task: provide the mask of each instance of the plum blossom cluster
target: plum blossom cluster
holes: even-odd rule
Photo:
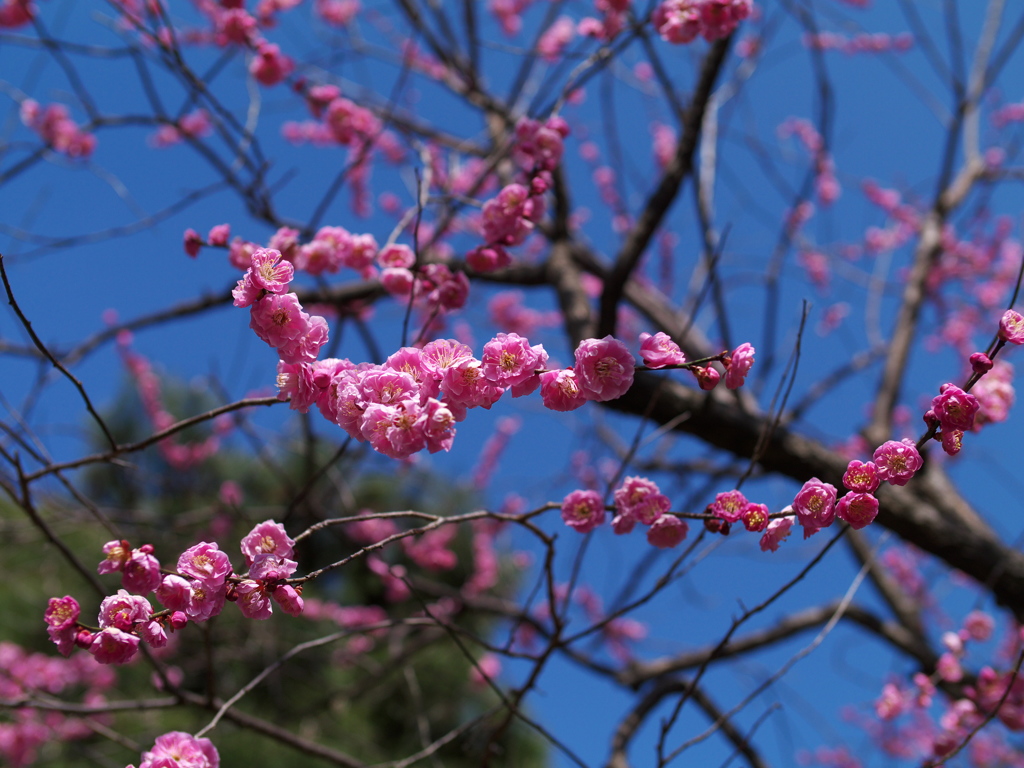
[[[212,132],[212,125],[208,112],[203,109],[198,109],[182,116],[172,124],[163,125],[150,137],[149,142],[154,148],[166,148],[182,142],[187,138],[204,138]]]
[[[484,204],[480,218],[480,230],[485,243],[467,252],[466,263],[471,270],[484,273],[507,267],[512,261],[506,249],[523,243],[543,217],[545,210],[544,196],[552,184],[551,172],[560,164],[564,151],[564,140],[569,134],[569,126],[561,117],[552,117],[543,122],[527,118],[520,119],[516,125],[512,157],[523,173],[521,179],[502,188],[497,195]]]
[[[841,188],[835,173],[834,161],[826,150],[823,138],[811,122],[803,119],[790,117],[778,127],[778,134],[780,138],[796,137],[811,156],[815,164],[815,189],[818,200],[824,206],[832,205],[841,195]]]
[[[688,524],[677,516],[670,513],[670,501],[653,481],[642,477],[627,477],[613,494],[615,515],[611,523],[613,531],[619,535],[630,533],[638,523],[647,527],[647,540],[653,546],[661,548],[671,548],[679,545],[688,535]],[[600,495],[594,490],[576,490],[565,496],[561,506],[562,519],[568,526],[581,533],[587,533],[605,522],[605,507]]]
[[[82,701],[97,706],[107,701],[105,694],[116,682],[111,669],[94,664],[91,659],[82,656],[71,659],[59,659],[39,653],[32,653],[13,643],[1,642],[0,647],[0,700],[8,701],[29,700],[37,696],[56,696],[76,688],[83,688]],[[48,742],[86,739],[95,734],[87,720],[58,712],[25,708],[19,710],[18,716],[0,724],[0,761],[15,768],[36,763],[39,748]],[[102,714],[89,716],[104,722]]]
[[[934,706],[938,685],[959,684],[967,678],[963,666],[970,644],[987,642],[991,637],[995,626],[992,616],[982,611],[973,611],[964,618],[959,630],[943,632],[941,639],[943,650],[931,674],[917,673],[908,681],[894,679],[886,683],[873,706],[877,721],[865,723],[887,753],[895,757],[915,759],[949,757],[992,712],[1010,732],[1024,731],[1024,682],[1010,670],[1000,672],[990,666],[982,667],[972,684],[964,686],[962,696],[947,701],[941,711],[936,712]],[[1020,765],[1020,756],[998,731],[988,729],[975,735],[971,745],[972,765]]]
[[[73,597],[51,598],[44,616],[50,638],[62,655],[69,656],[76,646],[85,650],[102,664],[123,664],[134,658],[142,641],[154,648],[164,647],[168,641],[167,632],[182,629],[190,621],[203,622],[220,613],[226,601],[236,602],[244,616],[253,619],[268,619],[274,602],[290,615],[300,615],[304,603],[298,590],[286,582],[298,565],[292,559],[294,543],[280,524],[268,520],[256,526],[240,543],[246,567],[236,574],[227,554],[214,543],[201,542],[185,550],[178,559],[176,573],[164,575],[150,545],[133,549],[127,541],[110,541],[102,547],[105,556],[96,570],[101,574],[121,572],[124,587],[101,602],[97,628],[80,623],[81,608]],[[155,611],[147,596],[151,591],[165,608]]]
[[[651,369],[659,369],[667,367],[687,367],[694,374],[701,389],[708,390],[714,389],[721,380],[722,376],[709,362],[719,360],[725,368],[725,384],[728,389],[736,389],[743,386],[755,360],[756,349],[750,344],[745,342],[730,353],[726,352],[702,362],[688,363],[684,354],[676,343],[664,331],[652,335],[647,333],[640,333],[640,355],[646,366]]]
[[[41,139],[55,151],[73,158],[86,158],[92,154],[96,146],[96,139],[94,135],[82,130],[77,123],[70,118],[68,108],[62,104],[53,104],[43,107],[35,100],[25,99],[21,104],[20,117],[23,124],[37,133]]]
[[[753,7],[753,0],[663,0],[655,10],[652,19],[655,28],[661,37],[669,43],[680,44],[690,43],[699,36],[708,41],[713,41],[726,37],[733,32],[737,25],[751,14]]]

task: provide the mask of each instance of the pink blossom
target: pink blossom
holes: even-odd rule
[[[273,588],[272,593],[272,597],[281,607],[285,612],[292,616],[298,616],[302,613],[304,605],[303,599],[295,588],[290,585],[282,584]]]
[[[282,295],[268,295],[252,304],[250,326],[262,340],[272,347],[279,348],[300,338],[308,332],[310,327],[309,316],[302,309],[294,292]],[[285,360],[290,363],[302,362],[297,360]]]
[[[923,461],[914,443],[907,438],[900,442],[894,441],[888,441],[874,451],[873,460],[877,469],[879,478],[893,485],[904,486],[923,465]]]
[[[483,373],[481,361],[469,358],[452,367],[446,369],[441,381],[441,389],[450,404],[467,408],[482,407],[489,409],[504,393],[504,389],[487,380]]]
[[[416,257],[413,251],[409,246],[401,244],[392,244],[386,246],[379,251],[376,256],[376,263],[382,268],[410,268],[414,266],[416,262]]]
[[[137,629],[140,639],[149,645],[154,648],[162,648],[167,645],[168,639],[165,628],[159,621],[151,620],[142,623]]]
[[[762,551],[770,551],[774,552],[778,550],[780,545],[790,534],[794,519],[791,515],[771,520],[768,525],[760,540],[760,547]]]
[[[98,620],[100,628],[114,627],[126,631],[131,631],[137,623],[148,620],[152,612],[149,602],[143,597],[129,594],[125,589],[120,589],[116,595],[109,596],[101,602]]]
[[[877,515],[879,506],[878,500],[869,493],[860,493],[851,491],[843,496],[836,505],[836,516],[848,523],[855,529],[860,529],[871,523]]]
[[[509,266],[513,259],[501,245],[495,244],[488,246],[480,246],[469,251],[466,255],[466,265],[472,270],[479,273],[489,273]]]
[[[326,319],[320,316],[309,316],[306,332],[295,339],[286,339],[276,348],[281,360],[287,363],[314,362],[318,356],[321,348],[329,341],[329,329]]]
[[[798,519],[806,529],[811,528],[818,529],[830,526],[834,520],[837,492],[835,487],[816,478],[812,479],[806,482],[796,496],[792,505]]]
[[[636,520],[630,515],[617,514],[613,518],[611,524],[613,532],[617,535],[622,535],[630,533],[635,528]]]
[[[658,331],[656,334],[640,333],[640,355],[647,367],[656,369],[671,365],[681,365],[686,362],[685,357],[678,345],[666,334]]]
[[[626,393],[632,384],[635,364],[632,356],[623,343],[610,336],[600,339],[586,339],[581,341],[575,352],[575,364],[574,369],[581,392],[590,400],[602,402],[616,399]]]
[[[285,293],[294,275],[294,268],[292,264],[283,260],[281,252],[275,249],[266,249],[260,248],[253,253],[251,259],[251,265],[246,274],[246,279],[250,280],[253,284],[270,293],[278,294]]]
[[[543,405],[552,410],[564,412],[574,410],[582,406],[587,402],[587,398],[580,389],[575,371],[571,368],[547,371],[539,375],[541,394]]]
[[[297,562],[281,555],[272,553],[258,553],[253,559],[248,575],[253,579],[265,582],[279,581],[290,577],[297,568]]]
[[[456,419],[452,410],[445,404],[433,398],[429,398],[420,417],[420,426],[423,431],[427,448],[430,453],[450,450],[456,433],[455,426]]]
[[[1001,360],[994,362],[993,368],[977,382],[972,390],[972,394],[978,399],[980,407],[975,416],[974,429],[977,430],[985,424],[1005,421],[1015,400],[1015,391],[1012,383],[1014,371],[1013,366]]]
[[[485,203],[482,213],[482,234],[488,244],[507,245],[517,245],[523,242],[533,229],[535,218],[539,218],[539,199],[531,197],[527,188],[515,183],[507,186],[500,191],[497,197]]]
[[[700,389],[707,391],[713,390],[720,381],[721,375],[715,368],[709,365],[705,367],[698,366],[691,368],[691,372],[696,376]]]
[[[964,630],[971,639],[982,642],[986,641],[991,637],[994,626],[994,620],[990,615],[981,611],[971,611],[964,620]]]
[[[190,582],[189,599],[184,611],[191,621],[205,621],[219,614],[223,607],[226,597],[226,582],[208,582],[197,579]]]
[[[541,345],[531,347],[528,340],[516,334],[499,333],[496,337],[484,345],[481,361],[484,376],[498,386],[507,387],[522,384],[530,378],[535,376],[536,371],[543,368],[547,360],[547,354]]]
[[[1000,319],[998,335],[1000,339],[1016,345],[1024,344],[1024,316],[1011,309],[1006,311]]]
[[[605,519],[605,510],[600,495],[594,490],[575,490],[565,497],[561,506],[561,513],[563,521],[580,533],[587,533],[603,523]]]
[[[145,594],[156,589],[160,585],[162,577],[159,562],[150,552],[145,551],[146,545],[142,548],[132,551],[131,556],[122,571],[122,585],[131,592],[139,594]]]
[[[740,517],[746,529],[751,532],[760,532],[766,530],[770,521],[769,516],[769,510],[766,505],[758,503],[747,503],[742,512]]]
[[[900,688],[895,683],[886,683],[883,687],[881,695],[875,704],[875,711],[880,720],[891,720],[900,716],[906,709],[909,703],[908,698]]]
[[[214,585],[222,583],[232,571],[232,566],[226,553],[220,551],[216,543],[201,542],[184,551],[179,558],[176,569],[182,574]]]
[[[97,568],[97,573],[101,575],[121,571],[127,563],[131,556],[131,549],[129,543],[125,540],[112,540],[103,545],[102,550],[106,557],[99,564]]]
[[[193,258],[197,257],[203,244],[201,236],[193,229],[190,228],[185,231],[183,239],[184,249],[187,255]]]
[[[256,53],[249,65],[249,72],[257,81],[266,86],[273,86],[285,79],[294,70],[294,62],[288,57],[282,54],[278,45],[263,41],[258,44]]]
[[[235,585],[235,594],[237,598],[237,604],[243,615],[247,618],[257,620],[265,620],[270,618],[272,614],[272,603],[270,598],[267,594],[263,584],[250,579],[246,579]]]
[[[725,378],[726,388],[735,389],[741,387],[754,362],[755,348],[748,343],[743,343],[732,352],[731,361],[727,367]]]
[[[160,736],[156,739],[153,750],[143,753],[140,768],[219,768],[220,763],[219,754],[210,740],[205,738],[196,738],[187,733],[175,731]]]
[[[315,379],[315,368],[309,363],[289,364],[279,360],[277,367],[276,384],[278,388],[278,399],[290,402],[290,409],[303,413],[307,413],[313,405],[317,403],[322,393]]]
[[[247,564],[251,564],[258,555],[265,554],[270,554],[285,558],[291,557],[294,553],[294,542],[287,534],[281,524],[271,520],[267,520],[255,526],[241,541],[241,552],[245,556]]]
[[[138,637],[114,627],[106,627],[92,637],[92,641],[88,648],[88,652],[101,664],[124,664],[131,660],[137,652],[140,641]]]
[[[977,398],[951,383],[946,383],[940,389],[940,394],[932,399],[931,408],[944,431],[960,430],[967,431],[973,427],[974,417],[980,406]]]
[[[227,246],[230,238],[230,224],[220,224],[211,228],[208,234],[207,239],[208,244],[212,246],[218,246],[222,247]]]
[[[958,454],[962,448],[962,442],[964,434],[962,430],[953,429],[949,430],[943,430],[939,436],[944,452],[951,456]]]
[[[502,667],[500,659],[494,653],[485,653],[470,670],[470,680],[474,686],[481,688],[485,687],[494,681],[500,673]]]
[[[160,586],[156,589],[155,594],[160,603],[169,610],[176,611],[184,610],[188,604],[190,596],[190,586],[188,580],[176,575],[165,575]]]
[[[620,487],[616,489],[613,495],[616,511],[619,515],[631,518],[645,525],[650,525],[657,519],[669,511],[671,502],[660,490],[656,483],[645,477],[625,477]]]
[[[62,598],[50,598],[44,615],[44,619],[47,625],[47,632],[52,642],[57,645],[59,653],[68,658],[73,650],[78,629],[77,622],[80,612],[80,606],[72,596],[66,596]]]
[[[737,490],[717,494],[714,502],[710,507],[711,512],[721,518],[731,523],[739,521],[748,503],[748,501],[742,493]]]
[[[557,60],[561,55],[564,49],[575,35],[575,24],[569,16],[560,16],[543,33],[537,43],[537,52],[545,61],[552,62]]]
[[[679,545],[686,537],[688,533],[688,524],[674,515],[664,514],[653,522],[647,532],[647,540],[653,546],[660,548],[673,548]]]
[[[874,462],[863,463],[858,460],[851,460],[843,477],[843,483],[847,489],[861,493],[873,493],[881,483]]]

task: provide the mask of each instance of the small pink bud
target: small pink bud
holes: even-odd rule
[[[708,391],[713,390],[720,380],[721,376],[717,370],[710,366],[705,367],[698,367],[691,369],[697,378],[699,386],[702,390]]]
[[[976,352],[971,355],[969,359],[972,369],[977,374],[983,374],[990,370],[994,364],[992,360],[984,353],[980,352]]]

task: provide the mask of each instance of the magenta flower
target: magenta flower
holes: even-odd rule
[[[851,460],[843,477],[843,484],[849,490],[861,493],[873,493],[880,484],[880,479],[876,468],[873,462],[864,463],[857,460]]]
[[[245,556],[247,564],[251,564],[258,555],[265,554],[271,554],[284,558],[288,558],[294,554],[294,541],[287,534],[281,524],[267,519],[253,528],[241,542],[241,552]]]
[[[807,529],[812,528],[816,530],[830,526],[834,520],[837,491],[835,487],[816,478],[813,478],[805,483],[794,499],[792,507],[802,525]]]
[[[115,627],[106,627],[92,637],[92,641],[88,648],[88,652],[101,664],[124,664],[131,660],[137,652],[140,641],[138,637]]]
[[[293,340],[287,340],[277,348],[280,359],[286,363],[299,363],[306,362],[311,363],[316,360],[323,345],[327,343],[329,336],[329,330],[327,322],[323,317],[317,316],[308,317],[308,324],[305,333]]]
[[[587,399],[580,389],[577,376],[572,368],[558,370],[547,371],[539,375],[541,395],[544,406],[552,410],[563,412],[575,410],[586,403]]]
[[[973,427],[974,417],[980,406],[977,398],[951,383],[946,383],[940,389],[940,394],[932,400],[931,409],[938,420],[944,432],[955,430],[968,431]]]
[[[954,429],[947,431],[945,430],[940,434],[942,447],[945,453],[952,456],[958,454],[962,448],[963,431]]]
[[[748,531],[753,532],[761,532],[766,530],[770,521],[769,516],[769,510],[766,505],[758,503],[748,503],[744,508],[740,518]]]
[[[281,607],[285,612],[292,616],[298,616],[302,613],[304,606],[304,602],[298,591],[290,585],[285,584],[274,587],[272,591],[272,597]]]
[[[581,391],[590,400],[602,402],[616,399],[624,394],[632,386],[635,364],[633,358],[624,344],[610,336],[600,339],[586,339],[581,341],[575,352],[575,364],[574,369]]]
[[[1024,316],[1011,309],[1005,312],[1000,320],[998,334],[1000,339],[1016,345],[1024,344]]]
[[[643,477],[626,477],[621,485],[614,493],[614,503],[618,515],[631,518],[645,525],[650,525],[661,516],[668,512],[671,505],[670,500],[661,493],[657,484]]]
[[[143,623],[138,629],[138,634],[141,640],[145,642],[153,648],[162,648],[166,646],[168,640],[166,632],[162,624],[158,621],[151,620]]]
[[[155,593],[157,598],[164,607],[173,611],[184,611],[190,598],[190,583],[185,579],[176,575],[165,575]]]
[[[713,390],[717,385],[721,379],[721,375],[715,367],[709,366],[703,367],[698,366],[690,369],[697,379],[700,389],[707,391]]]
[[[304,336],[309,330],[309,316],[303,311],[294,292],[282,295],[270,294],[252,304],[250,326],[262,340],[272,347],[279,348]],[[286,362],[298,362],[287,359]]]
[[[147,594],[155,589],[161,584],[162,578],[159,561],[149,552],[144,550],[150,545],[145,545],[141,548],[132,551],[131,556],[122,571],[122,584],[128,591],[138,594]]]
[[[760,549],[763,551],[769,551],[776,552],[781,544],[790,534],[794,520],[792,516],[787,516],[770,521],[760,540]]]
[[[131,556],[131,549],[127,540],[112,540],[103,545],[102,550],[106,557],[99,564],[97,568],[97,573],[101,575],[121,571]]]
[[[879,478],[893,485],[904,486],[923,465],[923,460],[913,442],[905,438],[902,442],[888,441],[874,451],[873,460],[877,468]]]
[[[420,416],[420,426],[423,431],[427,449],[431,453],[450,450],[456,433],[455,425],[456,421],[455,416],[450,408],[445,404],[433,398],[430,398]]]
[[[731,361],[727,367],[725,378],[726,388],[735,389],[741,387],[754,362],[755,348],[748,343],[743,343],[732,352]]]
[[[148,620],[152,612],[152,607],[144,597],[132,595],[122,588],[117,594],[104,599],[101,603],[98,619],[99,627],[104,628],[113,627],[127,632],[133,630],[135,624]]]
[[[721,518],[731,523],[739,521],[744,511],[748,504],[748,501],[742,493],[737,490],[717,494],[715,501],[710,507],[711,512]]]
[[[595,490],[575,490],[567,495],[564,499],[561,506],[561,517],[566,524],[580,533],[587,533],[603,523],[605,519],[605,510],[600,496]]]
[[[193,229],[189,228],[184,232],[183,241],[184,249],[187,255],[193,258],[197,257],[203,244],[201,236]]]
[[[535,375],[536,370],[543,368],[547,360],[547,355],[542,346],[531,347],[528,340],[517,334],[498,333],[496,337],[484,345],[481,359],[484,376],[498,386],[507,387],[522,384]]]
[[[640,333],[641,344],[640,355],[647,367],[658,369],[669,365],[683,365],[686,361],[685,356],[677,344],[665,332],[657,332],[656,334]]]
[[[860,529],[873,522],[878,513],[879,503],[877,499],[869,493],[861,493],[852,491],[841,497],[836,506],[836,515],[855,529]]]
[[[62,598],[50,598],[44,615],[44,619],[47,625],[47,632],[52,642],[57,645],[59,651],[64,657],[69,657],[74,647],[78,630],[77,621],[80,614],[80,606],[72,596],[66,596]]]
[[[193,621],[204,621],[217,615],[221,612],[226,598],[226,582],[215,583],[205,582],[201,580],[190,581],[190,590],[189,599],[184,611],[189,619]]]
[[[246,274],[245,279],[254,285],[272,294],[282,294],[286,292],[294,275],[294,268],[292,264],[282,259],[282,255],[278,250],[259,248],[252,254],[250,267]]]
[[[180,573],[195,579],[216,585],[222,583],[232,571],[232,566],[226,553],[220,551],[216,543],[200,542],[182,553],[177,564],[177,569]]]
[[[196,738],[184,732],[170,732],[158,737],[151,751],[143,753],[140,768],[219,768],[220,762],[218,752],[209,739],[203,738]]]
[[[313,405],[318,402],[322,391],[315,381],[315,367],[308,363],[290,364],[279,360],[277,368],[276,384],[278,388],[278,400],[290,402],[290,409],[303,413],[307,413]]]
[[[613,532],[617,535],[624,535],[629,533],[634,529],[636,522],[635,518],[629,515],[618,514],[613,517],[611,524]]]
[[[647,540],[653,546],[660,548],[673,548],[679,545],[686,537],[688,533],[688,524],[674,515],[664,514],[653,522],[647,532]]]
[[[276,581],[286,579],[294,573],[297,567],[297,562],[272,553],[263,553],[255,556],[249,572],[250,577],[262,581]]]
[[[250,579],[246,579],[237,584],[235,588],[236,602],[243,615],[247,618],[257,620],[265,620],[270,618],[272,614],[272,602],[265,589],[265,585]]]

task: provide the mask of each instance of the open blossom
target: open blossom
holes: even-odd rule
[[[148,620],[152,612],[152,607],[144,597],[132,595],[122,588],[116,595],[109,596],[101,602],[98,620],[100,628],[114,627],[126,631],[131,631],[136,624]]]
[[[923,460],[913,442],[905,438],[902,442],[888,441],[874,451],[873,461],[878,471],[879,478],[893,485],[904,486],[923,465]]]
[[[732,352],[731,361],[726,370],[725,383],[727,388],[734,389],[741,387],[754,362],[755,348],[748,343],[743,343]]]
[[[851,491],[845,495],[836,503],[836,516],[848,523],[855,529],[860,529],[871,523],[877,515],[879,506],[878,500],[869,493],[860,493]]]
[[[569,368],[559,370],[547,371],[539,375],[541,395],[544,406],[552,410],[564,412],[574,410],[584,405],[588,400],[581,390],[574,370]]]
[[[685,356],[677,344],[665,332],[659,332],[653,335],[646,333],[640,333],[640,355],[646,365],[651,368],[659,368],[669,365],[683,365],[686,361]]]
[[[954,385],[947,383],[940,388],[940,394],[932,400],[931,408],[944,431],[960,430],[965,431],[972,429],[975,415],[980,406],[976,397]]]
[[[654,482],[642,477],[628,477],[623,480],[622,484],[614,493],[614,502],[616,510],[619,516],[628,517],[645,525],[650,525],[669,510],[671,503]]]
[[[710,507],[711,512],[721,518],[731,523],[737,522],[740,518],[749,502],[742,493],[737,490],[731,491],[717,494],[715,501]]]
[[[834,520],[837,491],[835,487],[816,478],[813,478],[805,483],[794,499],[792,506],[801,524],[807,529],[811,528],[818,529],[830,526]]]
[[[205,621],[219,614],[223,607],[226,597],[226,591],[227,583],[223,581],[219,583],[211,582],[196,579],[189,582],[189,597],[184,612],[191,621]]]
[[[92,637],[92,641],[88,648],[88,652],[101,664],[120,664],[127,663],[136,655],[140,641],[139,637],[114,627],[106,627]]]
[[[531,347],[528,340],[514,333],[498,333],[496,337],[484,345],[481,359],[484,376],[490,381],[501,387],[510,387],[522,384],[535,375],[536,370],[543,368],[547,360],[547,354],[541,345]]]
[[[873,462],[862,463],[858,460],[851,460],[843,477],[843,483],[847,489],[860,493],[871,493],[875,491],[881,482],[876,468]]]
[[[632,356],[623,343],[610,336],[599,339],[586,339],[581,341],[575,352],[575,363],[574,370],[581,390],[588,399],[600,402],[617,399],[627,392],[633,381],[635,364]]]
[[[561,506],[561,513],[563,521],[580,533],[587,533],[603,523],[605,519],[605,510],[600,495],[594,490],[576,490],[567,495],[564,499]]]
[[[998,335],[1000,339],[1016,345],[1024,344],[1024,316],[1017,312],[1011,309],[1006,311],[1000,319]]]
[[[196,738],[187,733],[174,731],[160,736],[156,739],[153,750],[143,753],[140,768],[219,768],[220,762],[218,752],[210,740],[205,738]]]
[[[765,530],[770,522],[769,517],[769,509],[765,504],[755,503],[747,503],[740,517],[746,529],[752,532],[760,532]]]
[[[177,564],[177,569],[180,573],[195,579],[214,584],[219,584],[223,582],[233,569],[226,553],[220,551],[216,543],[200,542],[182,553]]]
[[[293,548],[295,543],[287,534],[281,524],[270,519],[255,526],[241,542],[241,552],[245,556],[247,564],[251,564],[258,555],[269,554],[284,558],[288,558],[294,554]]]

